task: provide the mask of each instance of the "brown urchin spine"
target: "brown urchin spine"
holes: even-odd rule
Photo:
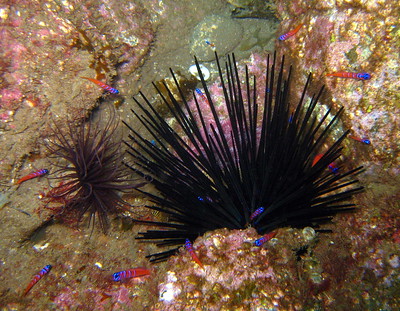
[[[127,181],[128,175],[122,162],[123,154],[120,141],[115,139],[115,134],[117,127],[117,121],[113,112],[103,129],[98,123],[94,125],[90,121],[75,127],[68,122],[68,129],[64,132],[55,124],[53,128],[54,139],[47,144],[53,159],[57,159],[57,163],[53,164],[58,168],[54,175],[56,180],[60,180],[59,185],[51,190],[46,196],[49,203],[58,203],[56,217],[64,220],[80,222],[85,214],[89,214],[89,224],[94,225],[96,217],[104,233],[109,227],[108,215],[120,213],[128,209],[129,205],[120,197],[120,192],[139,185],[129,185]]]

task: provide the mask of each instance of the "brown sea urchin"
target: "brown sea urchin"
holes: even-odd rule
[[[58,169],[53,175],[61,182],[46,195],[48,202],[53,203],[57,202],[59,206],[56,210],[56,218],[68,221],[81,222],[85,214],[89,216],[88,223],[93,225],[96,218],[105,233],[109,226],[108,214],[117,214],[127,209],[129,205],[121,198],[120,192],[135,187],[127,184],[127,173],[122,162],[123,154],[120,141],[115,139],[117,124],[114,112],[104,127],[89,121],[78,126],[69,123],[65,132],[57,125],[53,125],[54,138],[48,142],[47,146]]]

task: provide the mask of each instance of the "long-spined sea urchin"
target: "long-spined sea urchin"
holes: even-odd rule
[[[46,144],[53,158],[58,161],[53,164],[59,169],[53,173],[55,179],[60,181],[59,185],[51,189],[46,195],[46,199],[49,205],[56,202],[56,217],[79,223],[85,214],[89,213],[89,223],[94,224],[96,217],[104,233],[109,227],[108,215],[119,213],[126,210],[129,206],[120,196],[121,191],[138,187],[143,184],[132,185],[128,183],[129,172],[122,163],[123,153],[121,149],[121,142],[115,138],[117,123],[114,110],[104,128],[98,123],[87,122],[75,127],[69,122],[65,133],[56,123],[53,127],[54,138]]]
[[[284,57],[278,69],[276,55],[271,59],[268,55],[264,99],[259,101],[255,79],[251,81],[246,67],[245,82],[242,86],[234,55],[226,61],[226,75],[222,70],[217,56],[216,60],[229,122],[229,131],[223,126],[214,101],[201,73],[197,59],[195,59],[202,85],[212,116],[210,122],[206,120],[197,98],[193,93],[196,109],[192,109],[178,85],[179,97],[177,99],[165,84],[168,96],[154,85],[159,95],[178,124],[178,129],[172,128],[152,106],[149,100],[141,93],[144,103],[134,98],[142,113],[132,111],[156,142],[156,146],[124,122],[131,131],[129,137],[134,144],[126,143],[136,165],[133,169],[155,177],[152,182],[159,194],[146,193],[154,204],[147,208],[165,213],[168,220],[159,222],[151,221],[140,221],[163,229],[139,233],[138,239],[154,241],[160,246],[170,246],[168,250],[147,256],[154,262],[165,260],[183,244],[186,238],[193,240],[207,231],[225,227],[232,229],[245,228],[250,222],[261,235],[278,228],[286,226],[301,227],[308,226],[317,227],[322,223],[329,222],[335,214],[354,209],[354,204],[344,202],[363,189],[353,185],[358,181],[350,178],[360,171],[361,167],[335,175],[325,169],[341,155],[341,143],[349,132],[345,132],[328,150],[314,166],[313,159],[327,140],[329,132],[337,121],[342,109],[332,116],[330,108],[320,119],[316,117],[315,110],[323,88],[305,105],[306,92],[311,81],[309,76],[298,104],[292,108],[290,102],[291,67],[285,75]],[[261,206],[265,209],[254,221],[249,220],[252,213]]]

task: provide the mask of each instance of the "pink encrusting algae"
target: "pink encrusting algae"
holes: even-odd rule
[[[278,43],[282,52],[290,57],[295,67],[303,68],[304,72],[311,71],[316,80],[325,80],[329,95],[335,105],[346,107],[346,126],[354,130],[357,136],[368,136],[372,142],[379,141],[371,147],[369,160],[379,166],[380,160],[390,164],[385,167],[393,175],[397,174],[400,159],[397,155],[400,150],[400,135],[398,129],[400,110],[398,94],[399,67],[400,61],[399,50],[400,35],[398,31],[398,7],[389,1],[378,2],[374,0],[342,2],[328,0],[324,1],[306,1],[301,0],[289,2],[277,0],[277,9],[280,16],[283,20],[281,30],[287,29],[289,23],[304,23],[302,31],[297,34],[297,40],[289,40]],[[341,71],[356,72],[366,72],[371,75],[371,79],[367,81],[360,81],[341,79],[333,79],[325,74]],[[290,16],[296,16],[295,22]]]
[[[118,74],[125,78],[141,65],[154,37],[153,27],[149,19],[149,13],[144,5],[127,1],[108,1],[102,2],[86,0],[84,1],[59,1],[55,2],[37,1],[20,1],[16,4],[0,6],[0,16],[2,23],[0,38],[2,43],[0,67],[2,71],[2,78],[0,82],[0,115],[10,110],[14,115],[14,121],[1,125],[5,127],[3,150],[9,150],[12,155],[0,163],[0,176],[11,180],[10,166],[18,167],[22,165],[27,155],[31,154],[41,135],[46,135],[48,121],[51,115],[63,118],[68,110],[69,120],[78,120],[99,104],[95,101],[103,94],[102,89],[92,85],[86,85],[78,76],[87,76],[111,83],[113,78]]]
[[[396,281],[399,276],[398,268],[400,260],[397,252],[399,245],[390,240],[399,224],[396,218],[396,206],[391,206],[372,217],[366,209],[353,216],[340,216],[332,228],[335,232],[328,234],[315,232],[312,228],[296,229],[280,229],[279,234],[260,248],[254,245],[254,240],[259,237],[253,229],[231,231],[223,229],[208,233],[196,240],[197,252],[205,267],[205,271],[193,265],[190,255],[182,248],[180,253],[169,260],[169,271],[159,285],[160,302],[155,306],[163,310],[180,310],[189,304],[193,308],[200,308],[206,301],[208,310],[234,309],[255,310],[262,307],[267,309],[304,310],[304,305],[335,309],[345,306],[363,305],[368,310],[374,305],[385,306],[397,306],[396,302],[392,301],[384,292],[396,291]],[[367,197],[364,203],[374,204],[389,194],[383,194],[371,201]],[[392,199],[398,199],[398,194],[393,192],[388,195]],[[369,284],[376,284],[371,291]]]

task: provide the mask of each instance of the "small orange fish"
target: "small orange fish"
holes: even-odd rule
[[[371,144],[371,141],[368,139],[364,139],[350,135],[349,134],[349,138],[351,138],[352,139],[366,144],[369,145]]]
[[[277,233],[278,232],[271,232],[267,234],[266,234],[262,237],[256,240],[254,243],[256,246],[261,246],[265,243],[273,238],[274,238]]]
[[[205,43],[210,46],[210,47],[215,48],[215,44],[209,41],[210,40],[205,40]]]
[[[194,251],[192,244],[189,240],[190,239],[186,239],[185,244],[185,248],[187,249],[191,256],[194,261],[204,270],[204,267]]]
[[[113,276],[113,280],[116,281],[124,281],[127,279],[131,278],[140,277],[148,275],[150,275],[150,270],[143,268],[132,268],[134,269],[130,269],[114,273]]]
[[[332,172],[333,173],[337,173],[339,169],[334,162],[333,162],[329,164],[328,167]],[[312,165],[313,166],[325,155],[323,154],[319,154],[315,156],[313,160]]]
[[[312,166],[316,166],[314,165],[322,158],[324,154],[317,154],[314,158],[312,164]]]
[[[36,177],[42,176],[50,172],[46,169],[41,169],[37,171],[29,174],[19,179],[16,183],[19,184],[25,181],[32,179]]]
[[[51,270],[52,266],[51,265],[47,265],[36,275],[35,276],[29,284],[23,294],[24,295],[26,295],[37,282],[45,275]]]
[[[100,86],[100,87],[113,94],[119,94],[119,91],[117,89],[113,88],[110,86],[98,80],[92,78],[86,77],[81,77],[82,79],[86,79]]]
[[[255,218],[257,217],[264,212],[265,208],[264,210],[264,207],[260,206],[262,207],[260,207],[253,212],[250,216],[250,221],[251,221]]]
[[[280,36],[279,39],[281,41],[283,41],[296,34],[304,24],[301,24],[299,25],[294,29],[285,34]]]
[[[371,75],[367,73],[361,73],[343,72],[336,72],[332,73],[326,74],[326,76],[332,76],[344,78],[349,78],[361,80],[369,80],[371,77]]]
[[[195,90],[198,95],[200,96],[202,100],[207,102],[207,98],[205,94],[198,88],[195,89]]]
[[[331,171],[331,172],[335,174],[338,173],[339,169],[334,162],[333,162],[329,164],[328,167]]]

